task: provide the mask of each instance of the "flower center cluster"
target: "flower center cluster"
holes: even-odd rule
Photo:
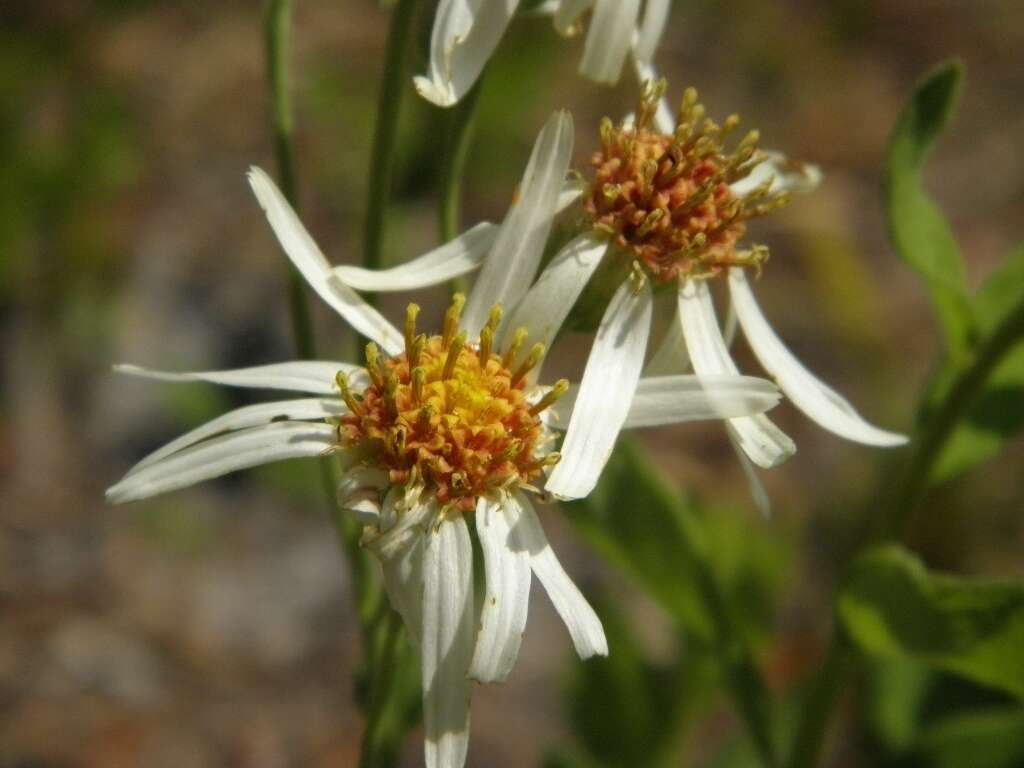
[[[652,130],[653,117],[666,87],[664,81],[646,84],[634,123],[615,126],[607,117],[601,123],[601,148],[591,157],[595,175],[585,206],[597,230],[607,234],[657,281],[669,281],[681,275],[696,277],[713,276],[730,265],[759,267],[767,258],[767,250],[760,246],[740,251],[736,245],[745,233],[745,221],[770,211],[786,202],[786,195],[770,193],[771,180],[742,196],[735,195],[730,186],[748,175],[766,156],[757,148],[759,133],[751,131],[729,151],[724,144],[740,123],[735,114],[719,125],[707,117],[694,88],[686,90],[677,118],[677,129],[669,136]]]
[[[443,334],[431,336],[416,333],[417,305],[409,305],[405,330],[405,352],[390,358],[382,358],[374,344],[368,344],[366,356],[370,385],[356,395],[342,373],[337,380],[350,411],[338,424],[338,440],[343,447],[358,449],[366,462],[387,470],[394,485],[420,483],[433,489],[440,504],[464,511],[474,510],[478,496],[495,489],[526,485],[559,458],[557,453],[543,454],[544,430],[539,414],[567,390],[567,382],[561,381],[533,405],[527,399],[527,373],[538,364],[544,353],[543,345],[536,345],[524,356],[520,355],[527,333],[519,329],[504,356],[492,351],[493,338],[501,319],[501,308],[495,305],[476,345],[468,344],[465,332],[456,333],[464,299],[459,293],[446,313]]]

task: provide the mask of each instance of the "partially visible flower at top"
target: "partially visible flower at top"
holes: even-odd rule
[[[559,562],[547,540],[529,496],[558,459],[548,422],[567,417],[572,404],[553,417],[547,414],[569,389],[568,381],[539,387],[532,376],[545,355],[542,342],[527,346],[528,326],[500,333],[503,317],[499,296],[518,301],[537,267],[521,269],[548,236],[531,217],[529,201],[521,196],[508,217],[516,226],[512,252],[501,248],[504,224],[490,253],[512,258],[496,264],[489,256],[469,301],[456,294],[437,334],[419,333],[417,305],[409,304],[403,330],[396,328],[341,281],[275,185],[261,170],[252,169],[249,180],[285,252],[319,295],[368,338],[365,366],[325,361],[297,361],[230,371],[169,373],[122,366],[121,371],[164,381],[206,381],[225,385],[306,392],[314,397],[251,405],[231,411],[173,440],[136,464],[106,495],[114,503],[143,499],[271,461],[336,453],[346,468],[338,489],[338,501],[364,523],[363,543],[380,561],[389,600],[402,617],[421,655],[426,764],[431,768],[461,768],[467,754],[471,681],[503,681],[513,669],[525,627],[533,575],[542,583],[582,658],[609,652],[601,622]],[[669,376],[651,380],[631,399],[623,426],[640,426],[759,413],[777,403],[778,393],[770,382],[744,377]],[[530,190],[543,178],[557,199],[565,168],[549,178],[550,144],[566,127],[567,116],[556,116],[539,139],[522,187]],[[486,592],[478,610],[474,600],[473,556],[467,517],[472,516],[483,553]],[[406,282],[434,268],[444,272],[449,259],[421,257],[413,270],[397,268],[388,274]],[[378,284],[380,274],[347,268],[348,279]],[[474,307],[484,307],[479,324],[469,316]]]
[[[646,81],[637,115],[616,126],[607,118],[601,123],[600,146],[592,158],[593,175],[582,198],[581,217],[588,229],[555,256],[515,312],[513,323],[529,317],[546,344],[552,340],[599,264],[606,263],[604,274],[620,275],[621,283],[606,308],[580,386],[575,408],[561,451],[563,459],[549,478],[546,489],[560,498],[578,498],[590,493],[603,467],[592,457],[608,455],[628,411],[629,397],[641,380],[654,300],[653,287],[674,286],[677,296],[675,318],[661,347],[646,369],[647,374],[683,371],[691,366],[700,377],[738,373],[716,319],[708,283],[715,276],[727,279],[738,321],[759,360],[794,404],[821,426],[847,439],[876,446],[896,446],[907,438],[864,422],[850,404],[801,365],[772,330],[755,301],[746,272],[759,274],[769,255],[765,245],[741,246],[749,220],[768,214],[787,202],[792,192],[813,189],[821,178],[818,170],[760,150],[758,132],[751,131],[727,148],[740,120],[733,115],[719,125],[707,117],[694,89],[687,89],[675,122],[663,100],[665,81]],[[764,415],[728,419],[727,426],[759,505],[766,509],[768,501],[749,462],[765,468],[777,465],[795,452],[794,442]]]
[[[631,55],[642,72],[651,64],[668,17],[671,0],[568,0],[548,0],[536,8],[538,12],[552,15],[556,31],[567,36],[578,34],[583,27],[582,18],[588,11],[592,11],[580,66],[581,74],[599,83],[614,84],[619,80],[626,58]],[[427,74],[414,79],[418,91],[425,99],[445,108],[456,104],[474,85],[520,5],[520,0],[440,0],[432,31],[430,57]]]

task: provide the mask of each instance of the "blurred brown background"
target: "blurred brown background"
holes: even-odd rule
[[[284,260],[243,178],[250,163],[273,169],[259,3],[6,1],[0,16],[0,766],[354,766],[362,725],[350,691],[359,642],[345,578],[315,472],[308,464],[269,467],[124,508],[106,507],[102,491],[147,450],[250,396],[191,384],[175,388],[113,377],[109,364],[120,361],[173,369],[229,368],[293,358],[284,285]],[[1024,235],[1024,6],[1018,0],[714,2],[678,0],[658,60],[675,95],[694,83],[714,116],[737,111],[774,147],[824,166],[826,183],[754,230],[774,251],[758,293],[777,329],[810,366],[883,426],[904,430],[936,349],[932,314],[920,285],[888,246],[879,191],[887,133],[916,78],[943,58],[961,56],[969,71],[959,113],[929,166],[928,185],[954,225],[974,284]],[[801,447],[793,461],[764,478],[777,506],[772,520],[758,518],[721,431],[713,426],[652,430],[644,437],[675,482],[725,506],[741,527],[770,547],[778,596],[766,608],[774,638],[758,650],[774,686],[789,686],[814,664],[845,518],[884,455],[831,437],[784,405],[777,417]],[[340,262],[358,259],[364,190],[388,13],[370,0],[297,0],[294,39],[294,80],[300,208],[328,257]],[[546,19],[521,19],[506,38],[487,77],[465,189],[465,222],[501,218],[537,130],[553,108],[568,107],[576,117],[578,165],[595,146],[597,119],[630,109],[636,87],[627,76],[616,91],[598,88],[575,75],[582,44],[557,38]],[[509,684],[477,692],[469,765],[535,766],[548,746],[566,737],[561,689],[572,652],[567,636],[538,592],[520,662]],[[939,565],[991,574],[1024,572],[1019,446],[936,496],[922,544]],[[386,251],[395,262],[435,245],[436,168],[443,115],[415,99],[408,87]],[[601,585],[628,606],[655,654],[663,647],[658,612],[581,545],[552,509],[544,521],[567,568],[583,587]],[[704,766],[739,729],[724,702],[712,702],[691,764]],[[315,305],[322,358],[349,354],[353,336],[337,317]],[[569,338],[551,370],[573,371],[584,342]],[[421,742],[410,737],[405,763],[419,765]],[[443,294],[419,297],[436,311]],[[403,296],[384,304],[398,318]],[[759,371],[741,344],[747,372]]]

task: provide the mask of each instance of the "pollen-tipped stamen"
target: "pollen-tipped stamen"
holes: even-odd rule
[[[416,336],[416,323],[420,308],[416,303],[410,303],[407,307],[406,319],[404,329],[405,350],[411,360]]]
[[[552,405],[565,394],[569,387],[569,382],[565,379],[559,379],[552,387],[542,398],[529,409],[530,415],[537,415]]]
[[[512,376],[511,381],[512,386],[516,386],[530,371],[538,365],[543,358],[546,348],[543,343],[537,342],[531,349],[526,358],[515,371]]]
[[[465,295],[461,293],[455,293],[452,298],[451,304],[445,313],[442,338],[443,346],[447,348],[455,336],[466,300]]]
[[[452,340],[449,346],[447,355],[441,377],[443,381],[452,378],[460,355],[467,341],[467,332],[461,331]]]
[[[512,364],[518,356],[521,349],[528,337],[529,333],[525,327],[519,327],[514,331],[512,340],[502,359],[502,365],[506,368],[510,368]]]
[[[340,370],[336,375],[336,383],[339,388],[342,398],[352,414],[361,415],[362,411],[361,405],[351,391],[349,384],[347,375]]]

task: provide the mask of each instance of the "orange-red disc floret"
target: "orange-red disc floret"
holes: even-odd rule
[[[466,344],[464,334],[455,335],[453,324],[446,322],[446,334],[428,337],[407,332],[406,352],[381,360],[371,344],[368,351],[369,384],[358,397],[342,388],[351,412],[339,421],[339,443],[363,452],[366,463],[388,470],[391,482],[399,486],[418,481],[433,489],[439,502],[468,512],[475,508],[477,497],[493,489],[529,484],[553,458],[537,454],[544,434],[539,411],[553,400],[531,406],[526,399],[526,374],[531,357],[518,367],[490,350],[491,325],[484,329],[484,349]],[[414,329],[416,309],[414,305],[409,309]],[[455,317],[462,306],[457,302]]]
[[[668,281],[680,276],[710,276],[731,265],[758,266],[766,256],[764,249],[738,250],[736,245],[746,232],[745,221],[765,213],[786,201],[783,195],[770,195],[766,185],[741,198],[732,192],[731,185],[751,172],[764,157],[757,149],[757,132],[748,133],[731,152],[725,151],[723,141],[738,126],[739,119],[733,115],[720,126],[704,117],[704,107],[697,102],[696,90],[688,89],[679,112],[677,130],[669,136],[651,129],[652,119],[664,88],[663,81],[646,87],[634,125],[613,126],[606,118],[601,127],[601,148],[592,155],[594,179],[583,205],[598,231],[603,232],[657,280]]]

